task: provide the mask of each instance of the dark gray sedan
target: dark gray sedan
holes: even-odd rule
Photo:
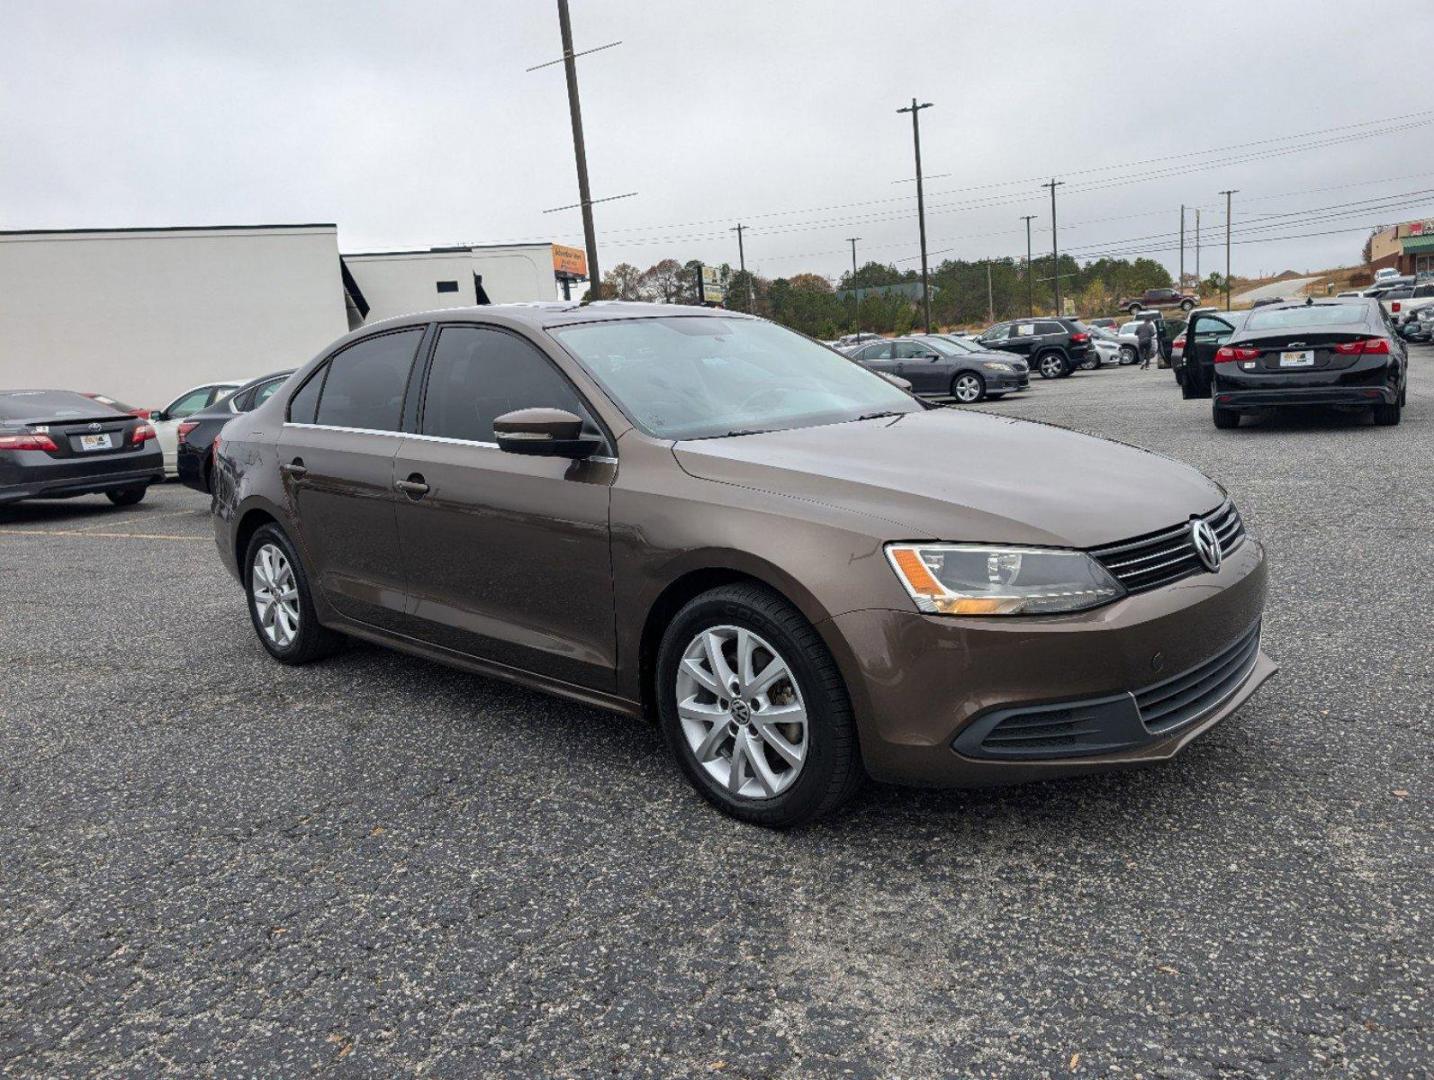
[[[994,399],[1029,386],[1029,369],[1026,362],[1009,354],[985,351],[957,338],[940,335],[914,335],[906,337],[873,342],[848,354],[870,370],[900,377],[911,383],[913,392],[924,396],[950,396],[965,405],[988,398]]]
[[[0,504],[31,498],[62,498],[102,492],[116,505],[132,505],[142,500],[148,485],[163,480],[162,456],[151,424],[133,415],[124,413],[76,392],[53,390],[0,391]]]

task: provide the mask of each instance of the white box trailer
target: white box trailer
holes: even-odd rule
[[[46,387],[101,393],[140,407],[158,408],[188,387],[213,380],[245,379],[302,363],[362,320],[361,305],[346,288],[333,223],[183,228],[65,230],[0,233],[0,388]]]
[[[549,243],[504,245],[469,245],[410,251],[345,253],[343,259],[369,308],[366,322],[428,310],[475,305],[563,299],[558,277],[574,254],[573,250]]]

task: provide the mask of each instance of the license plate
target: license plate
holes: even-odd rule
[[[1281,352],[1280,357],[1280,367],[1309,367],[1314,365],[1314,355],[1312,351],[1301,351]]]
[[[80,448],[85,451],[112,449],[111,435],[107,434],[80,435]]]

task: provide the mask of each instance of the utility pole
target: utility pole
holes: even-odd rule
[[[568,0],[557,0],[561,36],[575,152],[586,252],[588,278],[590,283],[589,298],[594,300],[600,297],[601,283],[586,157]]]
[[[1034,285],[1032,256],[1031,223],[1036,215],[1027,215],[1022,217],[1026,227],[1027,245],[1027,252],[1026,273],[1028,289],[1028,317],[1034,317]]]
[[[986,261],[986,271],[988,290],[988,320],[991,324],[995,323],[993,294],[992,287],[991,262],[988,258]]]
[[[750,314],[754,307],[754,296],[750,277],[746,275],[743,239],[744,224],[738,223],[734,228],[729,230],[737,233],[739,248],[739,268],[743,274],[748,296],[748,306],[747,310]]]
[[[1060,279],[1057,233],[1056,204],[1056,188],[1065,184],[1053,178],[1049,183],[1040,186],[1050,188],[1051,198],[1054,294],[1055,300],[1055,314],[1058,318],[1063,314],[1061,302]]]
[[[1195,212],[1195,274],[1197,289],[1201,279],[1200,264],[1200,254],[1201,250],[1200,233],[1200,215],[1201,211],[1198,207]]]
[[[1181,203],[1180,212],[1180,245],[1179,268],[1179,279],[1178,286],[1182,292],[1185,287],[1185,206]]]
[[[1231,270],[1230,255],[1231,207],[1231,198],[1233,194],[1238,192],[1238,188],[1219,192],[1225,196],[1227,201],[1226,244],[1225,304],[1225,310],[1230,311],[1230,274]]]
[[[931,107],[931,103],[919,103],[914,96],[910,107],[898,109],[898,113],[910,112],[912,116],[918,204],[918,213],[922,269],[922,285],[925,333],[931,334],[931,320],[926,235],[924,213],[924,195],[921,162],[919,130],[919,110]]]
[[[846,240],[851,244],[852,256],[852,271],[851,288],[855,303],[854,327],[856,332],[860,334],[860,317],[859,306],[861,297],[856,284],[857,266],[856,243],[862,237],[850,237]]]

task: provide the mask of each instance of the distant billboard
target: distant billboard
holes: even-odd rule
[[[720,276],[720,267],[705,265],[702,268],[702,290],[704,303],[722,304],[725,300],[726,292]]]
[[[587,279],[587,273],[586,253],[583,249],[558,244],[551,244],[554,272],[561,277],[578,278]]]

